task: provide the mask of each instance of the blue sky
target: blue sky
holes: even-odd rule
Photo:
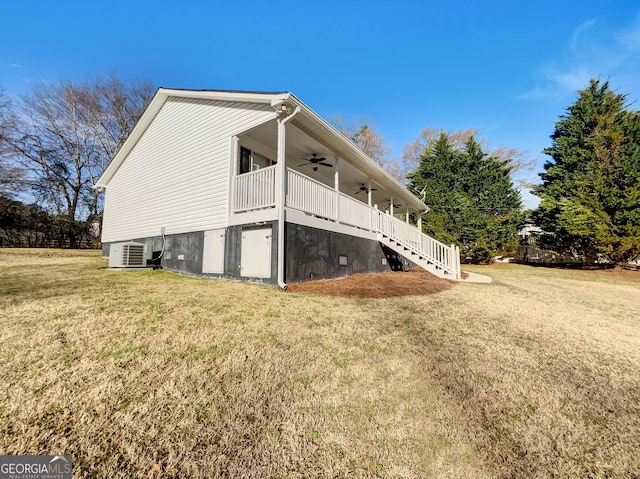
[[[520,2],[516,1],[326,1],[321,2],[189,1],[23,1],[4,2],[0,19],[0,85],[9,95],[23,92],[35,83],[117,72],[123,79],[148,78],[157,86],[185,88],[291,91],[323,117],[366,118],[392,143],[394,155],[400,156],[403,145],[412,142],[426,126],[453,131],[476,127],[493,146],[503,145],[530,151],[541,167],[545,159],[540,151],[549,145],[554,123],[592,76],[610,79],[614,87],[635,103],[640,97],[640,4],[636,0],[598,1],[584,0]]]

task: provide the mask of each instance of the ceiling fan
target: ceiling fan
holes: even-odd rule
[[[354,193],[355,196],[361,192],[364,192],[368,194],[371,191],[377,191],[377,189],[376,188],[372,188],[370,189],[366,187],[364,183],[360,186],[359,190]]]
[[[332,167],[333,165],[325,162],[326,158],[322,157],[318,158],[316,153],[312,153],[312,158],[303,158],[301,159],[308,162],[300,165],[298,166],[305,166],[310,164],[313,165],[313,171],[317,171],[318,170],[318,166],[316,165],[320,165],[328,167]]]
[[[393,203],[393,205],[394,209],[395,209],[399,208],[403,206],[404,205],[400,204]],[[388,203],[386,207],[386,209],[390,209],[389,208],[391,205],[391,203]]]

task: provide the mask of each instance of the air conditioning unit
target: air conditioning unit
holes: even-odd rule
[[[145,244],[133,242],[125,242],[121,243],[115,243],[110,245],[109,262],[109,268],[143,268],[147,267],[147,259],[151,259],[151,248]]]

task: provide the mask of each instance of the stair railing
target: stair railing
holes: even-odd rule
[[[435,266],[452,275],[452,279],[460,279],[460,267],[459,248],[454,245],[448,246],[421,232],[413,226],[394,217],[394,216],[378,211],[377,214],[377,232],[397,242],[407,249]]]

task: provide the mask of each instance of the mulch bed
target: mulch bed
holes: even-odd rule
[[[439,278],[422,269],[418,268],[407,272],[392,272],[365,274],[356,274],[337,279],[309,281],[302,283],[289,284],[287,292],[303,292],[334,296],[346,296],[368,298],[383,298],[412,295],[422,295],[433,294],[451,288],[455,283],[449,280]]]

